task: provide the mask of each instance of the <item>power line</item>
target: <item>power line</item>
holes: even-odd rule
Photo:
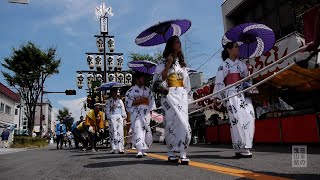
[[[196,69],[195,68],[196,71],[202,67],[204,65],[216,55],[222,48],[219,49],[209,58]]]

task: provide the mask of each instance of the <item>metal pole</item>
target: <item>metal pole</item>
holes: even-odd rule
[[[103,37],[104,47],[103,53],[104,59],[104,78],[103,82],[106,83],[107,81],[106,82],[107,76],[106,68],[107,70],[106,63],[106,37],[105,33],[103,33]]]
[[[22,101],[21,92],[20,95],[20,102],[19,115],[19,133],[18,134],[22,133],[21,132],[21,126],[22,112]]]
[[[41,96],[40,105],[41,103],[40,110],[40,138],[42,135],[42,131],[43,127],[42,129],[43,114],[42,110],[43,108],[43,93],[44,95],[43,86],[43,74],[41,71],[41,85],[42,83],[41,90]]]

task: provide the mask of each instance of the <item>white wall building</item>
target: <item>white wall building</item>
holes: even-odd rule
[[[52,108],[51,103],[49,100],[50,99],[43,99],[42,108],[42,113],[44,117],[43,122],[42,120],[43,134],[45,134],[51,131],[52,130],[54,131],[54,129],[52,129]],[[34,130],[36,133],[40,133],[40,113],[41,105],[39,102],[37,108],[36,106],[35,123]]]
[[[14,120],[14,114],[15,104],[17,100],[18,102],[18,95],[7,87],[1,83],[0,84],[0,135],[4,129],[5,128],[10,128],[10,133],[9,142],[12,142],[13,136],[13,130],[15,125]]]

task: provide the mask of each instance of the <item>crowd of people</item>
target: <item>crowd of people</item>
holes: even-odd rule
[[[107,100],[104,112],[102,110],[101,104],[95,104],[93,109],[89,111],[85,118],[83,117],[72,125],[71,134],[67,135],[67,130],[62,120],[56,126],[57,148],[61,148],[65,139],[72,135],[74,139],[76,148],[80,148],[79,144],[82,143],[82,150],[86,151],[90,147],[96,153],[96,143],[108,132],[112,155],[115,153],[123,154],[125,143],[131,143],[137,150],[136,158],[141,158],[147,155],[147,150],[151,147],[152,141],[152,131],[150,125],[150,113],[157,108],[153,94],[161,94],[161,107],[164,113],[164,119],[165,139],[168,150],[168,162],[177,162],[180,160],[181,164],[188,164],[187,151],[191,138],[191,129],[189,124],[188,111],[188,104],[191,98],[189,92],[191,91],[189,78],[181,47],[181,43],[178,36],[173,36],[167,41],[162,60],[160,61],[155,70],[152,83],[150,88],[146,86],[146,74],[139,72],[134,72],[134,84],[126,93],[125,97],[119,97],[118,88],[111,89],[111,97]],[[235,156],[239,158],[251,158],[253,153],[249,150],[253,147],[253,141],[255,125],[255,115],[253,106],[251,100],[246,94],[242,93],[234,97],[234,95],[246,88],[243,83],[220,92],[228,85],[233,84],[248,76],[248,65],[239,60],[239,45],[235,42],[227,42],[223,47],[222,57],[223,61],[219,67],[216,76],[214,92],[218,92],[214,100],[214,104],[218,109],[223,106],[227,109],[229,117],[232,142],[232,146],[235,152]],[[224,102],[219,100],[233,96]],[[312,48],[310,44],[307,50]],[[248,82],[244,83],[247,87]],[[175,153],[179,153],[178,157]]]

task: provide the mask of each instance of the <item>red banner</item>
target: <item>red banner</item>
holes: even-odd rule
[[[305,13],[304,12],[303,17],[304,31],[305,43],[308,43],[312,41],[314,37],[315,24],[315,20],[316,14],[320,9],[320,5],[318,5],[309,10]]]

